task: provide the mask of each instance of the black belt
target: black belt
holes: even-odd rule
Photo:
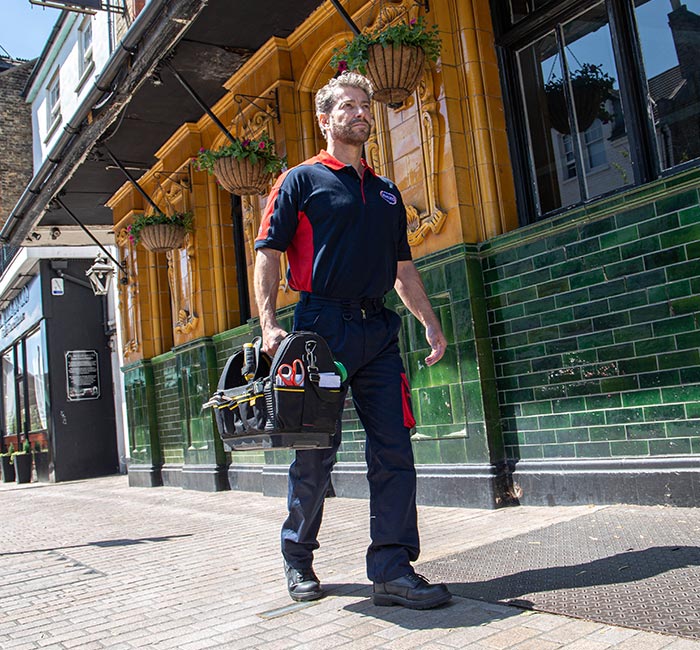
[[[328,297],[312,293],[302,291],[300,294],[300,302],[304,305],[311,303],[323,304],[352,309],[358,309],[363,312],[377,312],[384,308],[385,297],[369,298],[351,299]]]

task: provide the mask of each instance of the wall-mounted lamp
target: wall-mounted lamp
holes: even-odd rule
[[[108,262],[106,257],[102,254],[98,254],[94,261],[93,265],[85,272],[89,280],[95,295],[108,295],[111,284],[115,271],[114,266]]]

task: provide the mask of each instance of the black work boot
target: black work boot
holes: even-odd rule
[[[444,583],[432,585],[422,576],[417,574],[408,574],[399,578],[383,583],[373,583],[373,604],[386,606],[399,605],[413,609],[429,609],[443,604],[449,601],[452,596]]]
[[[285,562],[284,565],[288,591],[291,598],[295,601],[299,602],[316,600],[323,596],[323,591],[318,578],[312,568],[300,569],[295,569]]]

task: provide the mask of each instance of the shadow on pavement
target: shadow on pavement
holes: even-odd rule
[[[159,543],[181,538],[191,537],[191,534],[174,535],[154,537],[136,538],[129,538],[105,540],[83,543],[85,544],[67,545],[65,546],[23,550],[0,553],[0,557],[20,555],[27,555],[35,553],[41,553],[79,548],[83,548],[92,546],[104,548],[118,547],[122,547],[148,543]]]
[[[452,590],[466,597],[494,601],[511,601],[524,595],[536,593],[643,581],[673,570],[700,566],[700,546],[658,546],[638,551],[623,552],[603,558],[571,565],[531,569],[485,580],[451,584]],[[443,579],[455,579],[454,571],[449,570],[450,558],[432,562],[432,569]]]
[[[372,589],[370,585],[347,584],[341,585],[328,584],[324,586],[328,596],[341,596],[363,597],[363,600],[343,606],[344,610],[385,621],[409,630],[424,630],[444,628],[475,627],[520,615],[520,610],[499,605],[485,605],[481,603],[472,603],[457,596],[444,605],[429,610],[413,610],[398,606],[375,606],[372,602]]]

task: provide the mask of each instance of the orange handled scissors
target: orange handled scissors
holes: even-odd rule
[[[301,359],[296,359],[290,364],[283,364],[278,367],[277,376],[283,386],[303,386],[305,377],[305,369]]]

